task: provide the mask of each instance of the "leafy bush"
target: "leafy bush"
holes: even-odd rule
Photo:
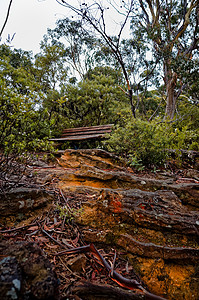
[[[5,189],[5,187],[10,186],[9,181],[18,182],[23,173],[24,168],[24,164],[28,155],[28,151],[48,150],[53,148],[47,140],[47,135],[44,139],[45,132],[49,131],[49,127],[41,119],[41,115],[34,108],[34,102],[32,102],[30,96],[22,95],[6,86],[5,82],[0,77],[0,189]]]
[[[122,124],[127,115],[131,115],[130,108],[127,97],[118,87],[114,78],[110,76],[106,76],[103,74],[98,74],[96,70],[97,75],[90,72],[89,77],[81,81],[77,84],[67,84],[60,94],[49,97],[52,100],[47,99],[44,103],[44,106],[47,110],[49,114],[49,122],[51,125],[52,134],[55,136],[60,134],[64,128],[110,124],[118,123]]]
[[[191,131],[186,127],[176,128],[175,124],[167,122],[159,122],[159,120],[154,121],[150,122],[139,119],[134,119],[127,121],[124,127],[117,127],[111,135],[109,140],[104,143],[106,149],[119,155],[125,156],[128,160],[130,165],[136,168],[141,170],[143,165],[144,166],[162,165],[167,159],[169,155],[168,149],[177,149],[175,150],[184,149],[188,150],[194,148],[195,150],[198,146],[197,140],[199,136],[196,131]]]
[[[136,158],[136,161],[144,165],[158,164],[164,160],[167,154],[165,150],[167,147],[168,142],[168,138],[166,132],[166,128],[161,124],[158,125],[153,122],[144,121],[139,119],[133,119],[126,123],[126,127],[118,127],[111,136],[108,142],[107,149],[110,151],[116,152],[117,154],[132,157]]]
[[[63,103],[63,112],[66,118],[70,120],[72,126],[87,126],[105,124],[112,123],[116,122],[119,118],[117,113],[124,105],[126,99],[125,95],[121,91],[116,84],[114,80],[111,76],[100,75],[96,75],[92,74],[91,79],[86,79],[81,81],[78,85],[67,85],[65,92],[65,103]]]
[[[34,84],[34,79],[31,74],[21,67],[18,60],[15,64],[11,64],[11,53],[9,48],[1,47],[0,50],[4,50],[0,59],[0,139],[0,188],[4,188],[8,179],[14,176],[17,181],[21,175],[22,177],[24,165],[22,166],[27,156],[28,151],[49,150],[52,146],[47,140],[50,133],[50,126],[45,120],[45,114],[39,112],[37,108],[42,94],[38,89],[37,84]]]
[[[32,151],[42,149],[47,150],[48,143],[42,140],[41,136],[43,131],[43,138],[46,133],[49,129],[42,118],[41,122],[41,116],[35,109],[35,104],[31,100],[30,96],[21,95],[6,86],[5,82],[1,78],[0,80],[0,131],[0,140],[1,150],[5,155],[9,155],[12,153],[16,153],[20,154],[26,151]]]

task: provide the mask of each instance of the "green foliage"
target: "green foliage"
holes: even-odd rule
[[[32,60],[32,53],[27,51],[23,51],[22,49],[13,49],[11,52],[11,48],[7,46],[4,44],[3,43],[0,47],[0,53],[1,61],[7,58],[9,60],[9,64],[14,68],[16,69],[21,67],[22,68],[25,70],[28,70],[29,72],[33,71],[34,68]]]
[[[31,151],[40,149],[47,150],[48,146],[47,142],[40,139],[41,135],[46,136],[46,129],[49,130],[48,126],[41,118],[38,111],[34,111],[34,103],[31,103],[30,99],[23,95],[18,94],[7,87],[4,81],[0,78],[0,133],[1,131],[0,140],[1,148],[6,155],[13,153],[17,153],[19,154],[25,151]]]
[[[0,49],[4,54],[0,60],[0,139],[1,149],[5,155],[16,153],[20,154],[29,150],[33,151],[37,149],[41,149],[46,150],[49,144],[41,139],[48,136],[50,128],[44,119],[44,114],[41,115],[37,108],[42,94],[38,89],[38,85],[34,83],[33,76],[21,66],[20,60],[17,60],[14,64],[14,59],[10,62],[11,58],[13,58],[16,51],[13,54],[10,48],[3,45]]]
[[[130,167],[132,167],[138,171],[143,171],[145,167],[144,166],[142,163],[141,159],[138,159],[137,157],[130,154],[128,156],[128,163]]]
[[[123,115],[122,111],[124,111],[128,114],[130,110],[126,97],[123,92],[117,86],[118,79],[117,75],[115,78],[109,75],[113,73],[113,70],[101,69],[94,69],[93,74],[91,70],[84,80],[80,81],[77,85],[71,84],[67,84],[64,90],[61,91],[62,96],[57,95],[48,107],[48,111],[50,112],[50,120],[53,133],[57,133],[61,132],[63,128],[72,127],[85,126],[100,125],[114,123],[123,122]],[[108,72],[105,76],[102,71]]]
[[[117,119],[117,115],[115,111],[120,102],[123,95],[115,85],[114,80],[110,77],[106,77],[103,75],[93,75],[91,80],[86,79],[79,83],[77,87],[68,84],[66,92],[67,96],[65,109],[67,114],[75,124],[75,126],[80,125],[84,126],[95,125],[110,123],[114,123]]]
[[[176,128],[176,124],[165,122],[154,121],[150,122],[138,119],[136,120],[128,120],[124,127],[117,127],[106,144],[104,145],[108,150],[128,158],[129,164],[137,169],[141,170],[143,166],[150,166],[159,165],[164,163],[168,158],[168,153],[167,149],[174,149],[178,150],[183,149],[189,150],[190,149],[198,149],[198,141],[199,135],[196,129],[195,131],[188,130],[188,126]]]
[[[131,164],[136,164],[149,166],[154,164],[158,164],[162,163],[165,159],[167,155],[165,151],[167,147],[169,137],[167,136],[167,132],[165,124],[164,125],[153,122],[144,121],[140,119],[135,120],[128,120],[125,127],[118,127],[111,136],[108,142],[108,150],[115,152],[120,155],[125,155],[127,158],[130,155]],[[132,157],[135,157],[133,162]]]
[[[37,54],[35,58],[35,77],[36,81],[41,85],[42,91],[48,94],[54,90],[54,91],[60,88],[64,85],[68,78],[68,68],[66,65],[66,60],[65,49],[63,45],[64,44],[54,45],[48,45],[47,43],[43,42],[41,44],[41,53]]]
[[[66,220],[66,221],[70,222],[80,215],[82,214],[82,208],[76,209],[72,208],[67,205],[63,206],[57,205],[57,209],[59,210],[59,214],[61,218]]]
[[[199,151],[199,141],[198,142],[194,141],[190,144],[189,149],[190,150],[195,151]],[[199,140],[199,138],[197,139]]]
[[[163,99],[161,91],[155,90],[149,90],[151,91],[146,90],[141,92],[137,95],[138,100],[139,99],[137,107],[139,112],[140,117],[141,116],[144,116],[149,119],[155,114],[155,116],[162,116],[164,115],[165,105],[165,101],[163,101]]]
[[[70,72],[74,77],[74,72],[78,72],[81,77],[87,72],[89,68],[94,66],[95,59],[93,55],[98,44],[97,39],[92,35],[86,31],[82,27],[82,22],[78,20],[77,21],[71,20],[68,18],[64,18],[66,19],[61,19],[56,22],[56,28],[52,30],[48,29],[47,36],[46,34],[42,43],[42,47],[48,45],[48,47],[57,47],[58,49],[63,48],[62,59],[67,58],[65,62],[70,68]]]
[[[172,129],[174,130],[170,132],[170,147],[171,149],[175,149],[194,150],[191,148],[195,148],[195,149],[199,147],[199,134],[197,129],[195,130],[189,130],[187,124],[186,126],[179,128]]]
[[[94,76],[100,76],[104,75],[105,77],[109,77],[113,79],[114,81],[114,86],[117,85],[123,86],[125,85],[125,81],[124,80],[123,75],[120,69],[115,69],[109,66],[98,66],[96,67],[91,69],[91,67],[86,74],[85,73],[84,79],[93,80],[94,78]]]

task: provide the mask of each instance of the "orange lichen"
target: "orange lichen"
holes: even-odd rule
[[[116,213],[118,213],[122,212],[122,204],[120,200],[116,198],[117,199],[112,199],[110,203],[113,207],[113,211]]]

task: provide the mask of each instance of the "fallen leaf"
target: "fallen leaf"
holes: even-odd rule
[[[45,244],[46,246],[52,249],[56,249],[60,246],[56,245],[50,245],[46,243]]]
[[[91,279],[92,277],[92,280],[95,280],[96,278],[96,274],[94,270],[92,273]]]
[[[38,230],[38,226],[37,225],[35,226],[30,227],[26,230],[30,231],[34,231]]]
[[[49,231],[50,230],[50,226],[49,228],[48,226],[44,224],[44,230]],[[54,229],[54,225],[53,223],[53,227]]]
[[[35,237],[35,238],[38,242],[42,242],[45,243],[50,241],[46,238],[44,237],[43,237]]]

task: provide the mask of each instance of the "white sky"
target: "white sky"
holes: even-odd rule
[[[65,8],[57,3],[56,0],[13,0],[11,7],[9,18],[3,33],[1,43],[5,42],[9,34],[12,36],[15,32],[16,34],[13,41],[11,45],[18,49],[19,48],[29,51],[33,51],[33,54],[39,53],[40,49],[39,42],[43,39],[43,35],[47,32],[47,28],[54,28],[56,20],[67,16],[66,13],[67,13]],[[8,6],[11,0],[0,0],[0,31],[4,23],[7,13]]]

